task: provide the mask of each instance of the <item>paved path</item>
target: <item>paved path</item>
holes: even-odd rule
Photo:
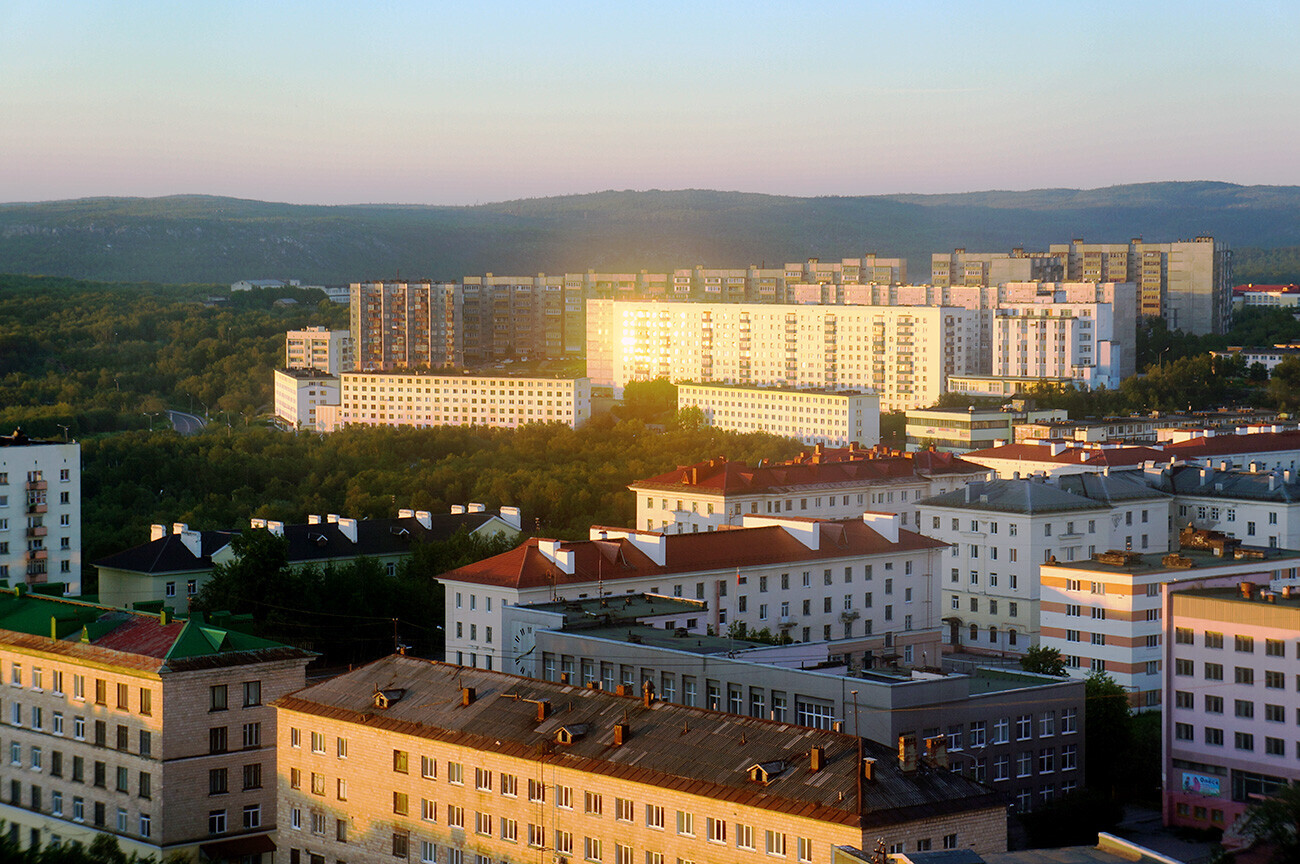
[[[206,424],[202,418],[196,415],[169,409],[168,414],[175,430],[183,435],[190,435],[202,430]]]

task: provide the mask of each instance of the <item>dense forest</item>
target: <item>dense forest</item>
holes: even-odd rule
[[[318,290],[283,289],[242,292],[225,299],[229,287],[91,283],[62,279],[0,275],[0,429],[10,430],[20,425],[35,436],[61,434],[63,425],[71,437],[164,424],[165,419],[147,416],[172,408],[217,415],[236,423],[249,423],[272,406],[272,369],[283,364],[285,331],[309,325],[347,328],[347,307],[328,302]],[[223,298],[219,303],[208,302],[213,295]]]

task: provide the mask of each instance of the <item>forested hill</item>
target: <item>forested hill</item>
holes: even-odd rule
[[[304,206],[205,196],[87,199],[55,202],[0,204],[0,272],[55,275],[94,280],[227,283],[246,278],[295,278],[332,285],[365,278],[453,278],[476,273],[525,274],[593,269],[620,272],[693,265],[726,267],[874,253],[908,258],[912,278],[928,279],[930,253],[960,246],[973,250],[1007,251],[1018,245],[1032,250],[1079,237],[1098,242],[1122,242],[1134,236],[1161,241],[1212,234],[1236,248],[1239,281],[1300,280],[1300,187],[1244,186],[1212,182],[1170,182],[1081,190],[1060,189],[939,195],[800,198],[713,191],[619,191],[461,207],[390,205]]]

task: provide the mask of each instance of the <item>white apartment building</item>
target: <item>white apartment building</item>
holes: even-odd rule
[[[938,623],[936,570],[944,543],[901,529],[898,515],[868,512],[851,521],[769,516],[746,516],[743,529],[680,535],[596,526],[587,541],[531,539],[513,550],[438,576],[446,587],[446,657],[460,665],[516,671],[516,660],[528,656],[534,646],[532,629],[504,632],[504,607],[572,598],[657,594],[707,601],[707,610],[686,627],[724,632],[736,621],[755,631],[767,628],[802,642],[896,633],[895,644],[904,645],[913,635],[932,638]]]
[[[1300,285],[1292,284],[1248,284],[1234,286],[1232,294],[1234,308],[1252,307],[1275,308],[1290,308],[1300,305]]]
[[[318,410],[319,431],[328,432],[349,424],[428,427],[481,425],[502,428],[516,428],[531,423],[560,422],[577,429],[591,417],[591,381],[586,378],[554,378],[444,374],[410,371],[382,373],[370,372],[342,373],[339,408],[323,418]]]
[[[828,449],[820,446],[791,460],[754,466],[721,457],[690,465],[628,485],[636,500],[635,526],[665,533],[708,532],[742,525],[746,514],[838,519],[857,518],[866,510],[898,513],[902,527],[919,530],[916,502],[989,476],[989,471],[946,454],[929,451],[906,454],[880,447],[862,449],[853,443],[846,449]]]
[[[333,375],[353,369],[352,344],[350,330],[329,330],[321,326],[311,326],[300,330],[288,331],[286,335],[286,369],[314,370]]]
[[[1181,464],[1147,467],[1145,474],[1148,483],[1175,496],[1175,520],[1177,525],[1224,532],[1247,544],[1289,549],[1300,548],[1300,478],[1290,469],[1255,471]]]
[[[340,402],[339,376],[312,369],[301,368],[274,371],[274,405],[276,417],[291,429],[316,430],[320,420],[317,413],[319,406],[337,406]]]
[[[678,387],[678,408],[699,407],[706,425],[739,432],[765,431],[777,435],[794,438],[804,443],[841,447],[854,443],[870,447],[879,442],[880,397],[874,394],[850,391],[799,390],[688,383]]]
[[[976,653],[1023,654],[1040,639],[1040,601],[1039,566],[1045,562],[1085,560],[1100,550],[1126,548],[1165,551],[1169,545],[1169,497],[1132,476],[1091,474],[1062,477],[1052,481],[1015,479],[973,483],[960,490],[921,501],[921,531],[950,544],[941,574],[948,643]]]
[[[879,395],[881,410],[900,410],[932,404],[942,395],[947,374],[971,372],[978,356],[979,313],[957,308],[635,302],[594,300],[588,303],[588,375],[596,385],[613,386],[618,393],[628,381],[667,378],[674,381],[802,388],[873,390]]]
[[[1135,373],[1134,346],[1136,314],[1136,293],[1133,284],[1074,283],[1070,284],[1029,283],[1004,286],[1003,296],[993,314],[992,351],[992,372],[993,376],[1054,378],[1071,378],[1080,387],[1117,389],[1122,379]]]
[[[16,429],[11,435],[0,436],[0,580],[8,580],[9,584],[61,582],[69,594],[80,594],[82,565],[80,443],[35,439]]]
[[[1179,535],[1180,551],[1168,554],[1115,551],[1100,553],[1091,560],[1043,564],[1041,568],[1041,645],[1061,651],[1072,677],[1084,677],[1092,670],[1107,672],[1130,693],[1130,703],[1139,708],[1160,706],[1162,685],[1162,585],[1213,579],[1260,582],[1293,578],[1300,561],[1300,551],[1241,547],[1238,540],[1189,528]]]

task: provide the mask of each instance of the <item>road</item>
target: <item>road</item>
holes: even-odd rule
[[[202,430],[206,424],[202,418],[196,415],[169,409],[168,414],[175,430],[183,435],[190,435]]]

